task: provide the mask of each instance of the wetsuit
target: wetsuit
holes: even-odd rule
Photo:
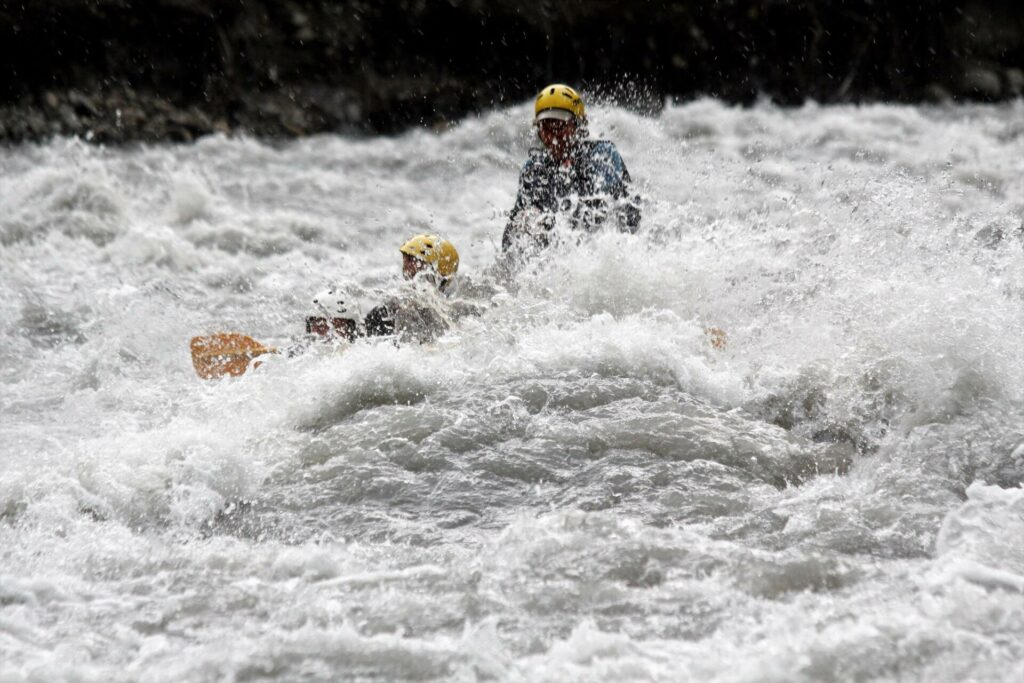
[[[601,225],[612,214],[619,229],[625,232],[635,232],[639,225],[641,216],[638,197],[629,195],[630,177],[624,162],[613,143],[606,141],[582,140],[576,143],[569,165],[557,163],[546,150],[533,150],[521,173],[518,194],[502,237],[502,250],[507,251],[521,236],[528,235],[543,245],[547,242],[545,234],[537,235],[538,226],[528,224],[533,218],[528,214],[541,212],[542,230],[550,230],[554,224],[553,217],[556,212],[570,211],[572,227],[592,231]]]

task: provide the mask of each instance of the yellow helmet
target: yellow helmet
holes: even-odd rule
[[[409,255],[431,265],[436,273],[443,278],[450,278],[456,273],[459,263],[459,255],[454,246],[448,241],[436,235],[426,234],[421,234],[413,237],[403,244],[400,249],[401,253]]]
[[[547,118],[554,118],[562,120],[568,120],[573,117],[578,120],[585,120],[585,110],[584,103],[579,93],[569,86],[562,84],[552,84],[543,88],[537,96],[535,102],[535,122]]]

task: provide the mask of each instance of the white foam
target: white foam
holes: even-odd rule
[[[591,108],[592,129],[616,142],[645,201],[642,232],[566,240],[504,293],[487,277],[532,137],[528,103],[469,119],[448,130],[358,140],[328,135],[281,144],[211,135],[195,144],[106,149],[66,140],[7,149],[0,170],[0,542],[5,554],[0,589],[0,677],[94,680],[332,676],[611,680],[1011,679],[1019,674],[1023,564],[1020,513],[1024,252],[1017,232],[1024,212],[1019,103],[992,107],[822,106],[733,108],[702,99],[646,118],[606,105]],[[309,296],[331,282],[350,281],[368,310],[399,282],[401,241],[427,229],[454,241],[484,310],[429,349],[362,342],[343,352],[269,358],[242,378],[200,382],[189,364],[191,335],[234,330],[277,345],[302,332]],[[729,333],[726,350],[713,349],[704,330],[714,325]]]

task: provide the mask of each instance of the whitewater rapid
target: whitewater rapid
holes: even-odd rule
[[[964,107],[865,106],[740,109],[700,100],[646,118],[612,106],[591,107],[592,130],[616,143],[645,202],[642,231],[566,242],[505,286],[489,274],[531,138],[527,105],[496,111],[440,132],[419,130],[391,138],[316,137],[282,144],[216,136],[188,145],[104,148],[69,139],[0,149],[0,681],[496,680],[523,681],[1020,681],[1024,669],[1024,104]],[[450,237],[462,256],[463,293],[485,309],[428,348],[361,343],[342,353],[273,358],[243,377],[211,382],[196,378],[187,351],[191,335],[234,330],[277,345],[300,333],[314,292],[344,281],[370,306],[398,283],[401,241],[428,229]],[[725,329],[728,348],[712,349],[705,327]]]

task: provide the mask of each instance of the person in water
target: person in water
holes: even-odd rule
[[[450,241],[433,234],[420,234],[411,238],[401,246],[403,278],[409,285],[369,311],[365,319],[365,333],[369,336],[394,336],[400,341],[430,342],[447,331],[454,320],[473,311],[450,300],[457,290],[458,252]]]
[[[450,241],[433,234],[421,234],[413,237],[401,245],[402,271],[406,286],[369,311],[364,319],[351,287],[334,286],[317,294],[313,300],[313,311],[305,319],[305,338],[289,350],[288,356],[304,352],[313,343],[351,343],[359,338],[391,336],[399,341],[425,343],[431,342],[446,331],[454,321],[468,314],[479,314],[478,310],[470,304],[450,300],[457,288],[458,252]]]
[[[282,353],[288,357],[294,357],[305,353],[315,346],[323,344],[334,345],[351,343],[365,334],[362,320],[360,304],[353,295],[350,287],[335,285],[316,294],[312,300],[312,309],[305,319],[305,335],[293,339],[292,343],[282,349]]]
[[[536,96],[534,125],[544,149],[533,149],[521,172],[517,197],[502,237],[502,252],[507,254],[514,245],[546,247],[557,213],[568,212],[573,228],[592,231],[610,220],[623,232],[636,232],[640,222],[639,198],[630,194],[630,176],[616,146],[610,141],[589,139],[585,107],[581,96],[570,86],[552,83]]]
[[[305,319],[305,333],[309,339],[324,341],[346,341],[351,342],[363,334],[361,311],[358,302],[347,289],[339,286],[333,286],[313,296],[313,311]]]

